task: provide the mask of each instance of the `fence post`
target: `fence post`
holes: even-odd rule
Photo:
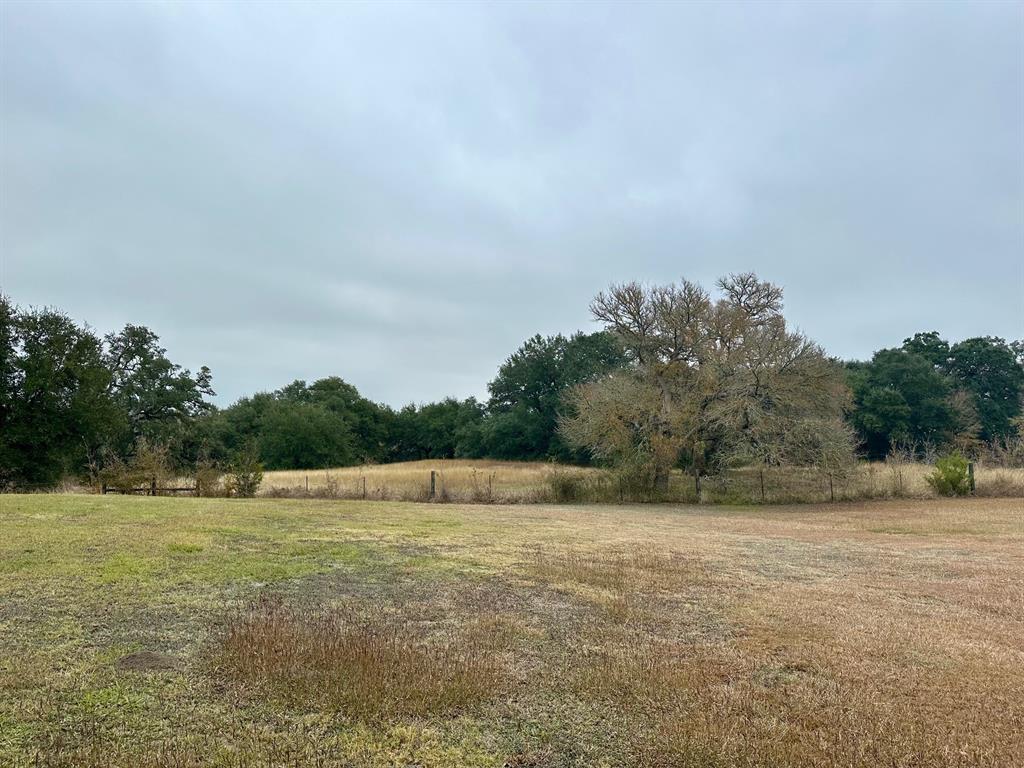
[[[975,478],[975,466],[974,462],[969,462],[968,467],[968,474],[970,494],[974,495],[976,489]]]
[[[763,468],[759,470],[760,482],[760,488],[761,500],[763,504],[765,501],[765,493],[764,476],[764,472]]]
[[[306,475],[305,476],[305,491],[308,495],[309,489],[308,474]]]
[[[151,479],[150,490],[150,495],[154,497],[156,496],[156,479],[155,477]]]
[[[701,477],[699,469],[695,472],[695,487],[697,502],[698,504],[701,503],[701,484],[700,479]]]
[[[361,479],[362,479],[362,497],[365,501],[366,497],[366,479],[364,475]]]
[[[101,483],[101,495],[106,495],[107,491],[107,485],[105,482]]]
[[[835,502],[834,488],[833,481],[833,476],[830,472],[828,476],[829,478],[830,498],[833,503]]]
[[[430,477],[430,488],[429,499],[435,499],[436,483],[436,472],[433,470],[431,470]]]

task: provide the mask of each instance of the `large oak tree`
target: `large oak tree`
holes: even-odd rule
[[[694,282],[648,287],[634,282],[615,286],[597,296],[591,306],[592,315],[622,344],[630,364],[623,370],[576,388],[572,399],[575,415],[562,421],[562,433],[573,444],[587,448],[596,458],[648,474],[655,488],[666,488],[670,469],[682,465],[701,475],[733,462],[753,462],[815,464],[837,469],[852,459],[852,437],[841,416],[849,397],[841,367],[803,334],[788,328],[782,312],[782,289],[749,273],[721,278],[716,299]]]

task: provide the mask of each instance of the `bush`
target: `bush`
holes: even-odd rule
[[[926,477],[926,481],[940,496],[966,496],[970,491],[969,464],[966,458],[959,454],[951,454],[937,460],[934,471]]]
[[[226,495],[222,484],[222,472],[216,463],[206,458],[202,458],[196,462],[195,475],[195,495],[201,497],[214,497]]]
[[[259,454],[255,444],[249,444],[236,454],[229,468],[226,484],[228,495],[243,498],[251,498],[255,496],[263,478],[263,467],[259,460]]]
[[[549,485],[552,499],[558,503],[576,502],[581,500],[583,489],[583,478],[577,473],[562,469],[553,469],[548,478]]]
[[[988,445],[986,453],[983,454],[985,463],[1004,468],[1024,468],[1024,420],[1022,420],[1017,434],[998,438]]]
[[[621,501],[632,502],[652,502],[667,497],[667,488],[660,489],[657,485],[657,470],[654,462],[647,456],[637,454],[618,464],[613,471],[614,480],[618,493],[618,497]]]
[[[152,484],[163,486],[175,478],[171,462],[168,446],[148,441],[140,437],[135,446],[134,454],[126,461],[115,454],[108,457],[104,468],[98,472],[98,479],[108,487],[124,491],[129,491],[136,488],[147,488]]]

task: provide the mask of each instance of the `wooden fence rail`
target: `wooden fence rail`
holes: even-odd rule
[[[124,487],[108,486],[105,482],[101,486],[101,494],[116,493],[124,495],[131,494],[142,494],[151,496],[155,496],[161,493],[181,493],[186,492],[195,494],[197,489],[194,487],[158,487],[154,478],[149,485],[138,487]]]

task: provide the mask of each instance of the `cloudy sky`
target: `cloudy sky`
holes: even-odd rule
[[[177,362],[212,366],[220,402],[303,378],[339,374],[373,399],[394,404],[482,393],[500,362],[529,335],[589,329],[588,300],[611,281],[712,280],[730,271],[751,270],[786,287],[788,317],[837,356],[862,358],[919,330],[936,329],[953,339],[982,334],[1024,337],[1024,4],[1017,2],[493,4],[17,3],[0,4],[0,288],[20,304],[54,305],[103,332],[138,322],[156,329]]]

